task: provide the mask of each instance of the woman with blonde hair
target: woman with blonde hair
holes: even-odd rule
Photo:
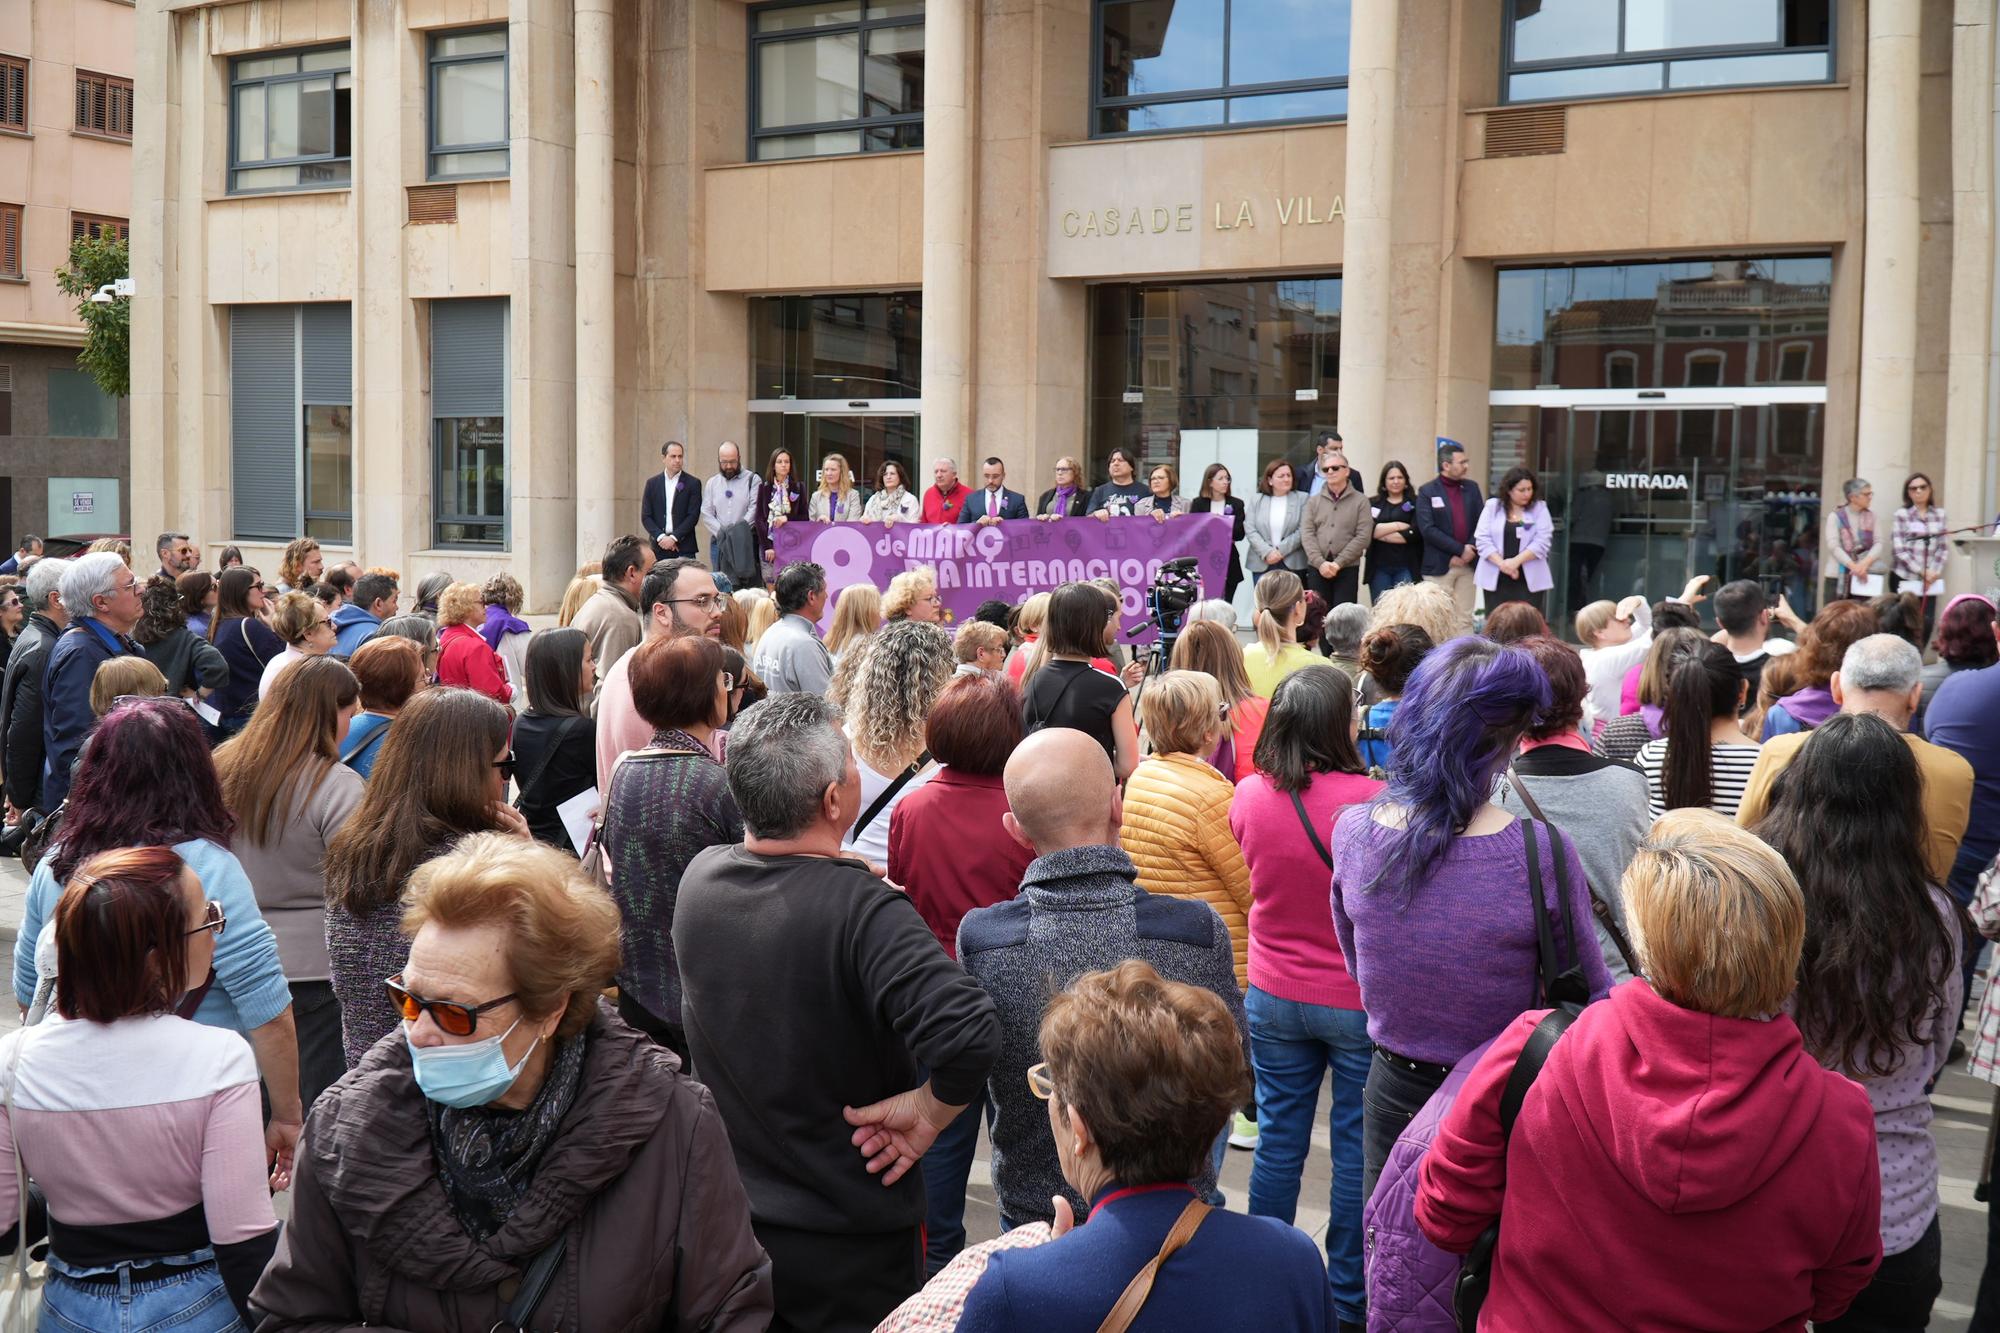
[[[1023,685],[1027,661],[1044,628],[1050,607],[1051,592],[1037,592],[1022,602],[1014,625],[1020,640],[1008,655],[1005,670],[1010,680],[1018,686]]]
[[[768,590],[760,588],[738,590],[732,595],[746,612],[745,639],[747,647],[754,648],[764,633],[780,619],[775,599]]]
[[[962,625],[953,638],[954,653],[959,663],[958,674],[997,676],[1005,663],[1007,651],[1007,631],[987,621],[971,620]]]
[[[956,662],[948,635],[941,627],[916,621],[891,622],[870,642],[848,692],[847,725],[861,779],[861,813],[843,843],[843,849],[859,852],[875,865],[886,865],[891,815],[898,802],[934,777],[938,766],[931,761],[926,740],[927,719],[940,693],[954,675]]]
[[[105,553],[117,554],[129,567],[131,563],[131,548],[129,542],[115,537],[102,537],[92,541],[85,549],[84,554]]]
[[[305,658],[324,656],[331,652],[338,639],[326,608],[309,594],[293,590],[279,597],[270,615],[270,628],[286,645],[285,650],[266,663],[260,678],[258,693],[260,699],[269,693],[278,675],[292,664]]]
[[[1231,781],[1240,781],[1256,772],[1253,756],[1271,701],[1254,693],[1246,670],[1244,654],[1233,633],[1218,622],[1202,620],[1186,626],[1172,651],[1170,665],[1173,670],[1203,673],[1214,679],[1227,709],[1229,726],[1207,760]]]
[[[560,604],[557,619],[557,626],[563,628],[569,627],[586,602],[592,597],[601,585],[598,575],[602,562],[591,562],[580,568],[567,586]]]
[[[1267,700],[1283,677],[1319,660],[1309,649],[1296,642],[1297,632],[1308,611],[1302,579],[1288,569],[1274,568],[1255,584],[1257,642],[1243,646],[1242,653],[1253,693]]]
[[[1202,900],[1217,911],[1230,931],[1238,987],[1247,986],[1248,917],[1252,900],[1249,870],[1227,820],[1235,789],[1232,780],[1217,772],[1207,760],[1229,728],[1230,711],[1214,678],[1199,671],[1171,670],[1149,682],[1140,703],[1141,719],[1154,754],[1139,764],[1126,784],[1119,841],[1137,869],[1139,886],[1149,892]]]
[[[871,584],[858,583],[847,586],[838,595],[824,643],[837,665],[844,654],[877,631],[883,622],[881,592]]]
[[[820,486],[813,491],[808,503],[808,517],[815,522],[860,522],[865,514],[862,495],[854,485],[848,461],[838,452],[825,455],[820,470]]]
[[[927,566],[903,571],[893,576],[882,600],[882,611],[885,621],[892,622],[904,619],[936,624],[941,618],[942,601],[938,591],[935,571]]]
[[[1521,1053],[1549,1011],[1538,1008],[1510,1022],[1471,1069],[1414,1174],[1416,1223],[1434,1245],[1463,1253],[1495,1222],[1508,1239],[1495,1250],[1480,1326],[1513,1329],[1601,1325],[1608,1291],[1664,1328],[1830,1327],[1869,1283],[1882,1254],[1883,1201],[1869,1094],[1858,1084],[1818,1065],[1791,1013],[1809,918],[1799,884],[1779,853],[1708,810],[1683,809],[1658,820],[1627,870],[1620,889],[1643,975],[1580,1012],[1551,1051],[1508,1134],[1500,1110]]]
[[[1409,624],[1423,629],[1437,645],[1470,632],[1470,624],[1459,610],[1453,596],[1443,584],[1419,582],[1391,587],[1374,601],[1368,627],[1370,631],[1395,624]]]
[[[439,594],[437,617],[440,633],[440,654],[437,670],[439,684],[471,688],[504,705],[513,702],[514,688],[508,679],[505,663],[473,626],[482,616],[482,598],[480,586],[469,582],[454,582]]]
[[[167,693],[167,682],[158,667],[146,658],[122,655],[106,659],[99,665],[93,676],[90,692],[90,703],[94,717],[101,719],[109,713],[119,699],[129,697],[161,697]]]
[[[214,752],[225,806],[237,827],[231,847],[248,875],[265,920],[272,929],[289,986],[298,1041],[300,1097],[307,1108],[345,1072],[339,1005],[333,991],[325,931],[325,853],[330,841],[361,802],[367,785],[362,775],[338,761],[346,734],[360,707],[360,684],[348,665],[324,655],[306,660],[277,677],[248,726]]]

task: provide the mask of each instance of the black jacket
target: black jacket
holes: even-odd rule
[[[512,738],[520,787],[515,803],[536,839],[576,854],[557,811],[559,805],[596,784],[595,721],[589,716],[544,714],[530,710],[517,718]]]
[[[1465,546],[1473,544],[1473,537],[1484,502],[1480,486],[1469,477],[1464,481],[1461,494],[1466,516],[1466,537],[1463,544],[1456,539],[1449,509],[1449,493],[1441,479],[1435,478],[1418,489],[1414,522],[1424,547],[1419,573],[1424,576],[1442,575],[1449,570],[1451,557],[1461,554]]]
[[[673,555],[678,558],[696,558],[696,536],[699,524],[703,492],[703,480],[684,470],[675,492],[670,513],[667,504],[664,471],[654,473],[645,484],[642,503],[642,524],[656,556],[664,556],[657,539],[665,532],[676,539],[677,547]]]
[[[1087,505],[1090,493],[1089,488],[1075,488],[1062,512],[1062,516],[1069,517],[1081,516],[1088,512]],[[1043,492],[1038,501],[1035,513],[1039,516],[1052,513],[1052,505],[1056,495],[1056,488],[1051,487]]]
[[[0,758],[0,773],[4,773],[6,797],[20,810],[40,807],[44,754],[42,683],[48,654],[61,629],[43,613],[33,613],[12,648],[0,686]]]

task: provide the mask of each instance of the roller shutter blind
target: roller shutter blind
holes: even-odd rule
[[[299,534],[300,459],[297,354],[298,306],[234,306],[230,320],[231,388],[231,440],[233,535],[240,539],[289,540]]]
[[[431,303],[432,417],[504,417],[506,408],[505,353],[506,303],[504,299],[435,300]]]
[[[313,405],[352,405],[352,352],[351,307],[347,302],[303,305],[301,315],[301,334],[303,341],[301,402]]]

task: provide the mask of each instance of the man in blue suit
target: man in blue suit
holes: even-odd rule
[[[662,559],[676,556],[694,559],[703,493],[702,480],[684,472],[684,447],[680,441],[668,441],[662,448],[664,471],[649,478],[644,489],[642,505],[642,527]]]
[[[1025,519],[1030,516],[1024,494],[1005,488],[1005,464],[997,457],[989,457],[983,464],[983,487],[968,497],[960,512],[957,522],[990,525],[1005,519]]]
[[[1465,450],[1458,442],[1442,437],[1438,438],[1438,477],[1417,490],[1415,524],[1424,547],[1419,571],[1426,581],[1444,584],[1453,595],[1463,616],[1471,616],[1475,595],[1474,568],[1478,558],[1473,536],[1484,502],[1480,486],[1469,478],[1470,462]]]

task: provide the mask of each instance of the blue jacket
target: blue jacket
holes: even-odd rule
[[[213,962],[216,981],[194,1015],[196,1022],[246,1033],[276,1018],[290,1006],[291,998],[273,932],[262,917],[253,888],[240,862],[230,851],[205,839],[176,843],[173,848],[197,876],[207,897],[220,904],[228,925],[216,940]],[[23,918],[14,948],[14,988],[22,1005],[32,1002],[36,987],[35,950],[42,928],[50,918],[60,892],[47,857],[35,870],[26,894]]]
[[[1452,557],[1461,553],[1465,546],[1474,545],[1474,536],[1484,505],[1484,497],[1478,484],[1469,478],[1464,481],[1461,494],[1465,515],[1466,540],[1462,543],[1456,540],[1449,510],[1449,494],[1441,479],[1435,478],[1418,489],[1414,522],[1424,547],[1419,571],[1422,576],[1442,575],[1448,571]]]
[[[972,490],[967,496],[956,521],[961,524],[974,522],[987,515],[987,491],[981,488]],[[1025,519],[1030,516],[1024,496],[1020,493],[1003,487],[999,513],[995,516],[1004,519]]]
[[[1095,1198],[1087,1223],[1044,1245],[996,1252],[967,1300],[958,1333],[1094,1333],[1134,1275],[1152,1259],[1193,1194],[1187,1185],[1166,1185],[1133,1190],[1108,1188]],[[1337,1321],[1323,1259],[1311,1236],[1277,1219],[1212,1210],[1188,1244],[1160,1267],[1150,1295],[1130,1326],[1133,1333],[1164,1333],[1168,1330],[1286,1330],[1290,1333],[1334,1333]]]
[[[337,608],[330,620],[336,631],[337,637],[333,655],[342,659],[350,658],[361,644],[368,639],[381,624],[381,620],[359,605],[350,603]]]
[[[96,720],[90,705],[90,691],[98,665],[116,655],[145,656],[138,645],[124,636],[117,635],[93,617],[79,617],[59,636],[49,654],[43,681],[44,772],[41,797],[44,810],[53,810],[66,798],[73,764]]]

